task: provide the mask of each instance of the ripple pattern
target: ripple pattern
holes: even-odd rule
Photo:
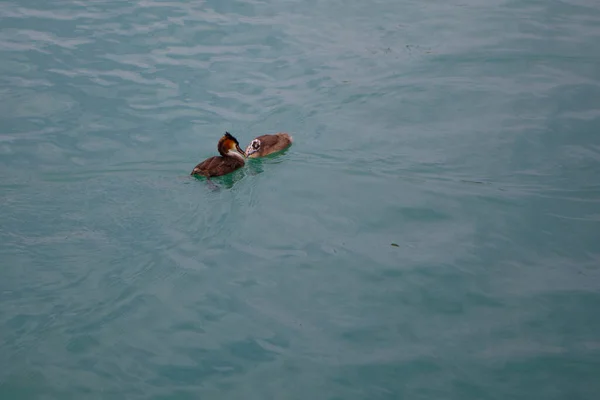
[[[335,0],[133,1],[25,0],[0,2],[0,389],[0,399],[187,399],[210,398],[277,399],[531,399],[593,399],[598,394],[600,277],[597,239],[600,235],[600,75],[599,62],[600,6],[587,0],[346,1]],[[243,146],[257,135],[284,130],[294,134],[294,146],[281,156],[254,161],[210,187],[188,175],[195,164],[216,153],[216,140],[225,131],[233,132]]]

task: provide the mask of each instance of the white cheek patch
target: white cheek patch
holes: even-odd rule
[[[256,152],[260,149],[260,141],[256,139],[255,139],[248,145],[245,151],[245,152],[247,156]]]
[[[229,149],[231,150],[228,150],[227,154],[234,157],[239,157],[237,158],[243,159],[243,157],[240,153],[233,149]]]

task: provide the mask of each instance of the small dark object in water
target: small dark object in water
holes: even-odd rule
[[[395,243],[391,243],[391,246],[398,247],[399,247],[399,245]]]

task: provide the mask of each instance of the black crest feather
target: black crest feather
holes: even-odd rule
[[[236,144],[237,145],[239,145],[239,143],[237,139],[232,135],[228,132],[225,132],[225,135],[223,135],[229,139],[233,140]]]

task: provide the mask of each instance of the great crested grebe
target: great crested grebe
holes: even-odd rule
[[[274,134],[269,134],[256,137],[247,147],[245,151],[246,158],[254,158],[263,157],[268,155],[285,149],[291,145],[293,140],[289,134],[282,132]]]
[[[207,159],[197,165],[190,174],[194,175],[205,176],[206,178],[225,175],[242,167],[245,163],[245,155],[239,146],[239,143],[236,138],[226,131],[225,135],[220,138],[217,147],[220,156],[214,156]]]

